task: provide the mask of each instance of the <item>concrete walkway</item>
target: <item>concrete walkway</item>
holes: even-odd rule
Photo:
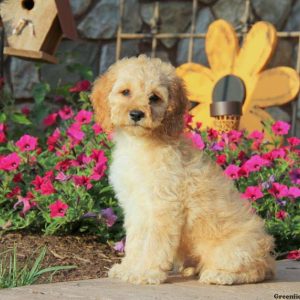
[[[170,277],[169,282],[158,286],[137,286],[121,282],[117,280],[101,279],[72,282],[39,285],[10,289],[0,290],[0,300],[82,300],[151,300],[175,300],[204,299],[232,300],[239,299],[243,300],[254,299],[258,300],[279,299],[300,299],[300,262],[284,260],[277,263],[277,277],[272,281],[256,284],[233,286],[225,286],[203,285],[198,283],[196,279],[185,280],[178,277]]]

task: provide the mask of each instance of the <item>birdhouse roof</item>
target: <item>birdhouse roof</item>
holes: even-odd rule
[[[69,1],[70,0],[55,0],[55,1],[57,8],[58,17],[60,22],[61,28],[64,34],[67,38],[73,39],[77,39],[78,35],[77,34],[76,25],[74,19]]]

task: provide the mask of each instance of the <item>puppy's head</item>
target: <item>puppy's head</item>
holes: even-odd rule
[[[95,112],[96,120],[106,130],[119,129],[124,130],[131,134],[138,135],[161,135],[176,136],[183,130],[183,115],[187,107],[187,100],[185,90],[181,79],[176,76],[174,67],[157,59],[152,59],[142,55],[136,58],[123,59],[111,66],[107,72],[96,80],[92,91],[91,98]]]

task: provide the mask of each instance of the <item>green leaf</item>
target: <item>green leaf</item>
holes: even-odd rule
[[[12,121],[19,124],[26,125],[31,125],[31,122],[24,114],[20,113],[14,113],[11,117]]]
[[[37,83],[34,87],[32,93],[33,93],[33,97],[36,103],[36,104],[40,104],[45,100],[46,96],[50,91],[50,85],[47,83],[40,82],[42,83]]]
[[[0,113],[0,123],[4,123],[6,121],[7,117],[5,113]]]

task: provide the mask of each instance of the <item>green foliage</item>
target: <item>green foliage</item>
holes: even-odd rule
[[[42,248],[36,258],[37,259],[33,259],[37,252],[30,257],[23,263],[20,262],[17,257],[17,249],[15,245],[12,250],[8,250],[4,252],[0,253],[0,288],[10,288],[28,285],[34,284],[38,280],[40,276],[46,273],[50,273],[49,278],[50,282],[52,277],[58,271],[74,269],[77,266],[56,266],[43,268],[42,265],[46,252],[46,247]]]

